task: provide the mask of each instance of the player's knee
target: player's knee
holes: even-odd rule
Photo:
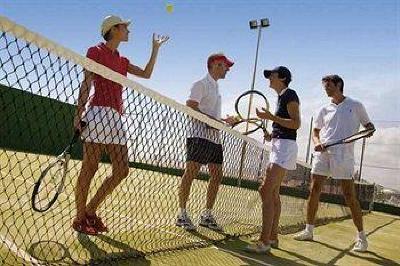
[[[263,199],[267,198],[272,199],[274,195],[273,196],[273,191],[271,186],[263,185],[261,186],[260,186],[258,190],[261,197]]]

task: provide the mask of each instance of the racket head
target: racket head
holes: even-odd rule
[[[233,125],[232,128],[238,131],[242,134],[245,135],[249,135],[255,132],[263,127],[263,122],[262,120],[254,119],[243,119],[245,120],[241,120]]]
[[[53,206],[62,190],[64,186],[65,178],[67,170],[67,167],[70,155],[68,153],[64,153],[59,156],[53,161],[42,171],[40,176],[37,180],[34,185],[31,201],[33,210],[40,212],[44,212],[48,210]]]
[[[241,120],[248,119],[260,119],[257,117],[256,110],[258,108],[260,109],[264,108],[268,110],[269,110],[269,103],[267,99],[264,94],[256,90],[250,90],[245,92],[238,97],[235,102],[235,110],[238,116]]]

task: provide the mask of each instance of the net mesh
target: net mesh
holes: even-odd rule
[[[261,203],[257,198],[257,178],[265,171],[268,161],[268,151],[261,144],[151,90],[50,41],[12,22],[4,17],[0,17],[0,189],[0,263],[8,265],[29,264],[83,264],[132,258],[164,251],[204,246],[228,237],[255,233],[260,231],[261,219]],[[31,197],[34,184],[43,170],[64,148],[73,133],[72,126],[79,92],[84,76],[84,68],[124,86],[125,116],[121,118],[127,132],[127,143],[129,159],[129,173],[99,207],[97,213],[111,230],[107,233],[93,237],[77,233],[70,227],[76,214],[74,191],[82,163],[82,147],[79,143],[72,149],[64,189],[53,206],[48,211],[41,213],[32,210]],[[190,233],[175,225],[178,208],[178,192],[184,170],[186,157],[186,143],[189,131],[205,132],[216,135],[224,150],[223,176],[213,212],[218,222],[224,229],[223,233],[199,227],[197,232]],[[310,169],[305,165],[299,163],[297,169],[289,173],[282,188],[282,200],[281,233],[297,230],[304,224],[307,189]],[[188,205],[191,217],[196,223],[205,205],[209,175],[208,169],[203,166],[192,185]],[[89,200],[112,170],[108,156],[103,156],[89,189]],[[318,214],[321,220],[346,218],[350,212],[342,206],[323,202]]]

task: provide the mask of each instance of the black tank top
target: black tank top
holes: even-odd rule
[[[277,108],[275,114],[277,116],[283,118],[290,119],[290,118],[287,107],[288,103],[292,102],[292,101],[296,102],[300,104],[299,99],[295,91],[291,89],[288,88],[283,94],[278,97]],[[291,129],[284,127],[279,124],[274,122],[272,125],[273,130],[272,133],[272,138],[288,139],[295,140],[296,140],[297,134],[297,130],[295,129]]]

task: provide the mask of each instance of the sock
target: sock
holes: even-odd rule
[[[179,208],[179,214],[183,216],[186,216],[187,215],[186,208]]]
[[[203,213],[203,215],[208,216],[212,215],[211,214],[211,209],[205,209]]]
[[[306,224],[306,226],[305,230],[311,233],[313,233],[314,225],[308,224]]]
[[[359,231],[358,234],[358,238],[361,239],[365,240],[366,239],[366,235],[364,231]]]

